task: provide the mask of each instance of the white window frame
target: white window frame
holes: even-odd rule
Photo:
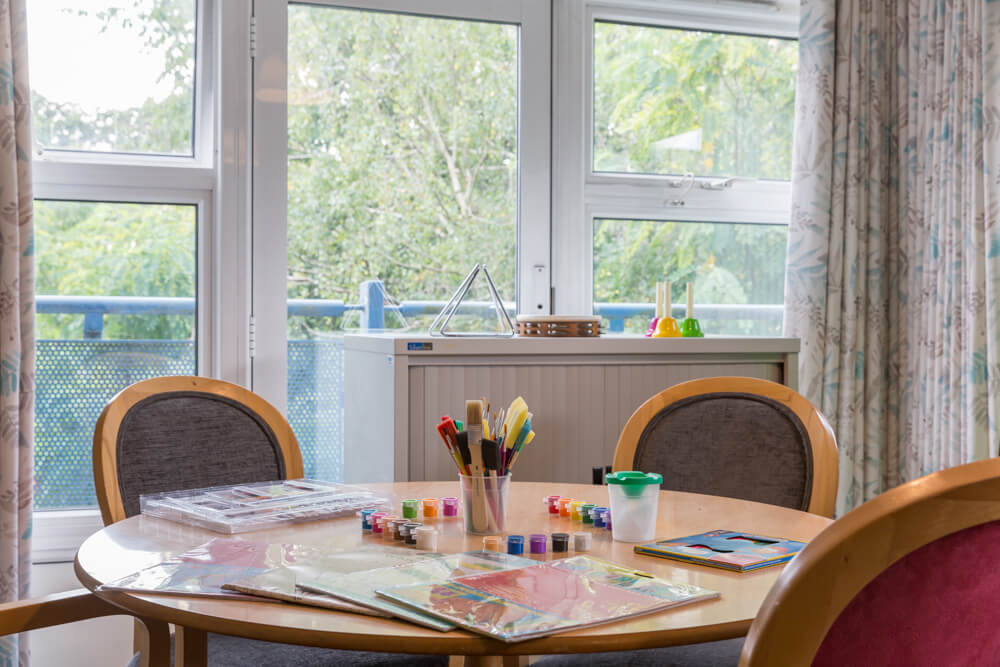
[[[194,132],[193,156],[170,156],[38,149],[33,161],[34,199],[195,205],[197,213],[196,362],[199,375],[219,378],[249,386],[250,375],[248,322],[250,309],[250,173],[249,150],[250,116],[250,7],[244,0],[197,0]],[[34,512],[32,561],[38,563],[71,561],[83,540],[103,525],[97,508]]]
[[[286,407],[287,375],[287,317],[286,306],[287,284],[287,5],[291,3],[257,1],[254,5],[256,32],[254,123],[254,267],[253,312],[255,335],[253,366],[253,389],[282,410]],[[517,244],[517,297],[519,312],[550,313],[550,144],[551,14],[549,2],[537,0],[509,0],[501,3],[486,0],[322,0],[308,0],[309,5],[519,24],[518,136],[519,164]]]
[[[705,187],[725,180],[718,177],[696,177],[693,186],[685,193],[682,205],[669,203],[677,200],[683,176],[594,172],[593,167],[593,27],[596,19],[645,25],[792,38],[798,35],[797,7],[785,0],[772,4],[736,0],[711,3],[686,0],[663,2],[644,0],[554,0],[553,73],[554,118],[558,119],[553,131],[553,283],[555,312],[589,314],[593,312],[593,228],[595,219],[674,220],[690,222],[725,222],[789,224],[790,183],[774,181],[738,182],[728,188],[716,190]]]

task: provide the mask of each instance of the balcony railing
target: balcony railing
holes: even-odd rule
[[[194,340],[115,340],[103,338],[105,315],[177,315],[194,317],[194,298],[84,296],[36,296],[36,309],[39,314],[82,314],[84,318],[83,340],[37,340],[35,465],[36,471],[35,507],[45,509],[94,505],[91,447],[94,424],[107,401],[121,389],[140,380],[165,375],[192,374],[196,371]],[[334,480],[341,477],[343,432],[342,339],[335,336],[315,340],[293,339],[288,341],[288,394],[287,415],[302,450],[307,475]],[[445,303],[440,301],[409,301],[382,307],[382,289],[376,280],[363,284],[358,305],[336,300],[288,300],[288,317],[339,317],[358,310],[361,330],[379,330],[385,326],[386,312],[396,311],[407,318],[426,318],[437,314]],[[779,305],[736,306],[698,304],[698,315],[706,332],[717,331],[705,323],[741,321],[759,329],[747,333],[779,334],[782,309]],[[609,332],[623,332],[630,317],[633,331],[653,314],[653,305],[644,303],[595,304],[595,313],[609,319]],[[461,312],[489,316],[493,304],[486,302],[466,302]],[[513,315],[514,304],[504,304]]]

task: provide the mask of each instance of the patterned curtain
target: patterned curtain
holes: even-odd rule
[[[0,3],[0,601],[10,601],[27,596],[29,585],[31,521],[34,384],[34,276],[33,257],[30,114],[26,36],[27,32],[24,0],[10,0]],[[24,637],[9,636],[0,638],[0,665],[28,664],[28,647]]]
[[[800,17],[800,52],[785,311],[785,334],[801,338],[800,389],[832,420],[840,449],[839,514],[899,483],[954,465],[996,454],[1000,380],[998,361],[1000,290],[1000,1],[978,0],[803,0]]]

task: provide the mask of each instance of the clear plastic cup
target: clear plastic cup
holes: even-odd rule
[[[472,534],[494,535],[505,532],[510,482],[510,473],[502,477],[492,477],[460,475],[462,504],[465,532]]]
[[[644,473],[636,471],[620,471],[606,475],[608,487],[613,540],[624,542],[644,542],[653,540],[655,536],[660,484],[662,484],[662,476],[655,473]]]

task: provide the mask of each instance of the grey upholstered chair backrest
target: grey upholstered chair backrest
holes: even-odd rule
[[[807,511],[810,502],[813,468],[812,448],[807,431],[799,418],[783,404],[767,397],[745,393],[715,392],[685,398],[666,406],[651,419],[640,436],[633,460],[634,469],[663,474],[663,489],[701,493],[744,499]]]
[[[126,515],[130,517],[140,513],[139,496],[158,492],[281,479],[285,478],[285,463],[277,438],[266,422],[246,405],[220,395],[194,391],[179,391],[153,395],[136,403],[122,420],[117,437],[117,478]]]

